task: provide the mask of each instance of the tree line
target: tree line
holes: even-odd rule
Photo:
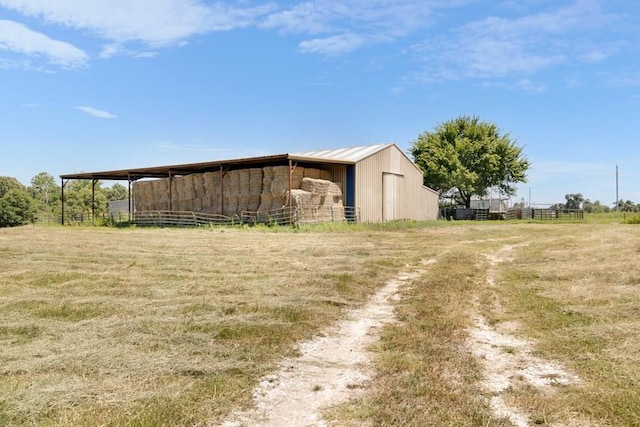
[[[61,190],[54,177],[46,172],[41,172],[32,178],[29,186],[25,186],[13,177],[0,176],[0,227],[6,227],[17,226],[32,223],[38,220],[52,220],[59,221],[62,213]],[[65,216],[77,217],[81,216],[88,217],[93,213],[92,200],[92,182],[88,180],[74,180],[65,185]],[[102,182],[98,181],[95,185],[95,213],[97,217],[108,214],[108,201],[127,199],[128,194],[127,188],[118,182],[110,187],[104,187]]]
[[[620,199],[617,204],[613,201],[614,208],[611,208],[607,205],[603,205],[599,200],[593,201],[584,198],[584,196],[580,193],[571,193],[565,195],[565,203],[557,203],[551,206],[551,209],[581,209],[588,213],[607,213],[613,210],[616,210],[622,212],[640,212],[640,204],[637,204],[630,200],[626,200]]]

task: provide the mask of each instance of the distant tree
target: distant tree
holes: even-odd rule
[[[564,208],[567,209],[581,209],[584,199],[583,195],[580,193],[576,193],[574,194],[567,194],[565,195],[566,203],[564,204]]]
[[[25,188],[16,178],[10,177],[0,176],[0,197],[3,197],[7,193],[12,190],[25,190]]]
[[[634,203],[634,202],[630,200],[624,201],[621,198],[617,204],[617,209],[618,211],[627,212],[639,212],[640,210],[640,205]]]
[[[100,181],[96,182],[95,187],[95,192],[94,196],[95,206],[92,205],[92,182],[89,180],[73,180],[68,183],[64,190],[65,200],[65,215],[89,217],[94,208],[96,216],[107,212],[107,201],[104,190],[101,185]]]
[[[25,187],[14,178],[6,177],[0,177],[0,227],[11,227],[26,224],[34,221],[35,217],[35,210],[33,200]]]
[[[128,198],[128,191],[126,187],[119,183],[115,183],[110,187],[104,189],[107,201],[123,200]]]
[[[437,125],[433,132],[424,132],[417,137],[409,151],[415,162],[423,171],[425,185],[439,192],[441,197],[454,197],[469,209],[472,195],[485,196],[489,188],[498,187],[505,195],[514,195],[516,191],[515,183],[526,182],[526,172],[530,165],[522,150],[508,134],[503,134],[495,124],[480,121],[479,117],[461,116],[454,119]]]
[[[609,206],[603,205],[602,205],[600,201],[596,200],[597,201],[592,202],[588,199],[583,202],[583,208],[585,212],[590,213],[605,213],[610,211],[610,210]]]
[[[60,196],[60,187],[58,186],[54,177],[46,172],[41,172],[33,177],[31,180],[31,186],[29,189],[32,196],[38,203],[40,210],[44,210],[51,212],[58,204]]]

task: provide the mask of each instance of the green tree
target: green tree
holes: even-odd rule
[[[606,213],[610,211],[610,210],[609,206],[604,205],[603,206],[599,200],[592,202],[588,199],[583,202],[583,208],[585,212],[590,213]]]
[[[35,210],[33,200],[25,187],[14,178],[6,177],[0,177],[0,227],[8,227],[26,224],[34,221],[35,217]]]
[[[118,183],[114,183],[111,187],[105,188],[105,194],[107,201],[124,200],[128,198],[128,191],[126,187]]]
[[[58,186],[54,177],[46,172],[41,172],[33,177],[31,180],[31,186],[29,189],[32,196],[39,204],[40,209],[48,212],[52,212],[59,202],[60,194],[60,187]]]
[[[82,216],[88,219],[94,210],[96,215],[101,215],[107,212],[107,201],[104,190],[101,185],[100,181],[96,182],[95,187],[95,197],[94,195],[95,207],[92,203],[92,182],[89,180],[71,180],[65,187],[64,195],[65,197],[65,216],[77,217]]]
[[[577,193],[575,194],[566,194],[565,196],[566,202],[564,206],[565,209],[581,209],[581,207],[584,201],[584,197],[581,193]]]
[[[455,197],[468,208],[473,195],[485,196],[490,188],[499,188],[505,195],[514,195],[516,191],[515,183],[526,182],[526,172],[530,165],[523,153],[523,149],[507,134],[503,134],[495,124],[480,121],[479,117],[461,116],[454,119],[437,125],[433,131],[420,134],[409,150],[415,162],[423,171],[425,185],[439,192],[441,197],[448,196]]]
[[[636,212],[640,211],[640,205],[634,203],[633,201],[629,200],[625,201],[621,198],[617,204],[617,209],[618,211],[627,212]]]
[[[2,197],[10,191],[13,190],[24,190],[25,188],[16,178],[10,177],[0,176],[0,197]]]

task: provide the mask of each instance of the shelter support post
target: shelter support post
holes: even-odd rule
[[[292,194],[292,176],[297,164],[293,164],[293,160],[289,159],[288,188],[288,194],[289,216],[289,220],[292,225],[293,225],[293,217]]]
[[[131,176],[132,175],[128,174],[128,221],[130,222],[132,219],[132,199],[131,188],[132,190],[131,183],[132,183]]]
[[[170,169],[169,169],[168,174],[168,209],[171,213],[172,209],[172,186],[173,176]]]
[[[224,177],[226,173],[226,172],[221,164],[220,169],[220,215],[224,215]]]
[[[98,180],[94,179],[92,179],[92,203],[91,205],[92,221],[95,226],[95,190],[96,184]]]
[[[64,221],[65,215],[65,204],[64,189],[68,181],[63,178],[61,178],[61,225],[65,225],[65,219]]]

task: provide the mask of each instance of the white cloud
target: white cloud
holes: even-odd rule
[[[152,46],[162,46],[171,45],[193,35],[216,31],[228,30],[252,25],[257,18],[272,10],[272,6],[264,6],[248,8],[235,8],[223,2],[210,4],[201,0],[156,0],[152,2],[123,0],[0,0],[0,5],[28,16],[42,19],[46,22],[83,30],[87,30],[104,39],[119,43],[133,41],[142,42]]]
[[[317,53],[329,56],[348,53],[358,49],[365,43],[365,39],[363,37],[353,34],[344,34],[315,39],[301,42],[299,45],[300,51],[306,53]]]
[[[577,0],[572,5],[545,12],[521,16],[516,18],[488,17],[459,27],[442,36],[428,39],[421,44],[413,47],[413,51],[426,63],[422,80],[470,78],[499,78],[510,76],[526,80],[529,76],[560,65],[575,63],[595,63],[619,52],[621,43],[596,42],[598,33],[604,27],[615,21],[616,17],[602,12],[595,1]]]
[[[23,24],[7,20],[0,20],[0,50],[7,50],[29,56],[38,57],[44,56],[52,63],[67,68],[76,68],[84,66],[90,57],[82,50],[68,43],[52,39],[41,33],[32,30]]]
[[[103,46],[101,51],[98,56],[98,58],[103,59],[108,59],[117,56],[132,56],[140,58],[151,58],[157,56],[157,51],[140,50],[130,49],[124,45],[119,43],[110,43]]]
[[[116,118],[117,116],[113,114],[106,111],[97,109],[93,107],[87,106],[76,106],[76,110],[77,109],[88,114],[96,117],[101,118],[109,119]]]
[[[258,26],[264,29],[276,30],[283,34],[303,34],[324,36],[302,41],[299,45],[301,51],[330,55],[349,52],[376,43],[391,41],[432,25],[435,20],[434,13],[438,9],[454,7],[475,1],[473,0],[444,1],[404,0],[314,0],[299,3],[289,8],[281,9],[265,17]]]

